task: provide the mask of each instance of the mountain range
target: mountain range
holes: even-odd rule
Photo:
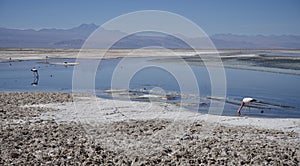
[[[91,33],[95,31],[100,26],[93,24],[82,24],[80,26],[68,29],[48,29],[34,30],[30,29],[24,30],[16,29],[0,28],[0,48],[76,48],[80,48]],[[217,48],[220,49],[300,49],[300,35],[247,35],[225,34],[216,34],[209,37]],[[153,46],[157,46],[167,48],[190,48],[187,44],[181,40],[172,36],[163,34],[155,34],[147,33],[146,35],[138,34],[129,35],[114,44],[113,48],[139,48]],[[106,32],[102,36],[108,41],[114,41],[115,37],[126,35],[126,33],[120,31],[106,30],[102,29]],[[185,41],[193,41],[199,39],[183,37]]]

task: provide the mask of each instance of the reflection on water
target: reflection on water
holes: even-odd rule
[[[66,67],[58,65],[44,64],[36,63],[41,61],[33,60],[35,61],[22,61],[14,62],[0,63],[0,90],[3,91],[61,91],[70,92],[72,85],[72,75],[73,67]],[[54,62],[75,61],[69,59],[50,59]],[[38,72],[36,73],[30,70],[35,68]],[[38,86],[31,86],[36,85]],[[8,64],[11,63],[11,65]]]
[[[271,117],[292,117],[300,118],[300,75],[281,74],[268,72],[234,69],[226,69],[227,89],[227,97],[222,99],[211,96],[210,78],[205,67],[194,65],[191,66],[198,82],[200,93],[200,98],[195,95],[193,89],[189,89],[188,94],[181,94],[180,89],[175,78],[166,71],[153,67],[144,69],[136,73],[132,79],[127,89],[121,88],[111,89],[111,78],[114,70],[120,59],[111,59],[107,60],[102,60],[97,72],[95,80],[95,86],[97,95],[101,97],[108,98],[127,99],[141,101],[145,101],[164,102],[176,104],[183,100],[185,108],[194,109],[199,106],[198,112],[207,113],[211,100],[222,101],[226,101],[225,109],[223,115],[232,115],[237,116],[236,112],[240,105],[243,97],[251,97],[259,100],[248,108],[242,110],[242,116]],[[38,60],[0,63],[0,91],[55,91],[72,92],[72,82],[73,66],[59,65],[66,62],[69,64],[80,65],[75,63],[75,59],[48,59],[46,63],[42,63]],[[147,58],[135,58],[130,65],[134,65],[140,61],[155,63]],[[180,63],[173,61],[168,64],[177,66],[180,72]],[[39,72],[34,75],[30,70],[34,68]],[[86,60],[87,62],[93,60]]]
[[[150,102],[162,102],[175,103],[180,102],[181,96],[181,94],[174,92],[166,92],[163,90],[159,88],[155,88],[151,89],[144,88],[142,89],[107,89],[98,91],[98,94],[101,96],[106,97],[123,100],[139,101]]]
[[[30,84],[33,86],[37,86],[38,84],[39,76],[38,71],[35,67],[30,70],[34,73],[33,74],[34,79],[33,82]]]
[[[37,86],[38,85],[39,77],[38,76],[34,76],[33,82],[30,84],[33,86]]]

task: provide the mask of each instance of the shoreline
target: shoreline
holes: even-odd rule
[[[199,55],[220,54],[250,54],[254,52],[260,52],[265,53],[263,52],[288,53],[300,53],[300,50],[292,50],[280,49],[276,50],[270,49],[226,49],[210,50],[212,49],[207,50],[203,49],[201,50],[179,49],[163,49],[157,48],[135,49],[127,49],[110,49],[107,53],[104,58],[107,59],[115,58],[132,57],[160,57],[162,52],[166,56],[182,56],[184,57],[189,56],[193,56],[199,54]],[[70,48],[66,49],[48,48],[0,48],[0,56],[1,54],[0,62],[10,62],[28,60],[45,60],[47,56],[49,59],[54,58],[78,58],[78,54],[80,53],[82,57],[89,59],[98,59],[97,52],[101,52],[104,53],[104,49],[76,49]],[[156,54],[157,51],[160,54]]]
[[[194,117],[195,113],[182,111],[178,112],[174,106],[154,104],[144,111],[148,103],[119,101],[112,102],[104,99],[96,98],[92,96],[73,95],[62,93],[38,92],[0,92],[1,104],[1,136],[2,144],[0,145],[1,151],[0,163],[4,165],[17,164],[32,164],[36,163],[53,164],[115,164],[119,165],[123,164],[136,165],[144,164],[148,165],[167,164],[187,165],[196,164],[226,164],[235,165],[250,164],[254,165],[261,164],[281,164],[296,165],[300,163],[300,150],[298,146],[300,142],[298,130],[292,129],[290,125],[280,128],[278,121],[260,121],[262,125],[276,126],[280,129],[268,128],[263,129],[251,126],[257,124],[257,121],[250,121],[251,118],[232,117],[228,119],[218,119],[221,123],[217,123],[204,116]],[[248,121],[244,126],[237,119]],[[288,124],[291,120],[287,120],[280,125]],[[79,122],[73,116],[81,117]],[[74,102],[78,111],[74,111]],[[228,124],[223,122],[227,120]]]
[[[274,52],[274,50],[240,50],[236,49],[216,50],[198,50],[176,49],[171,50],[163,49],[112,49],[107,52],[104,57],[100,58],[99,57],[98,53],[104,54],[104,49],[87,49],[83,50],[77,49],[6,49],[0,48],[0,63],[11,63],[23,61],[37,60],[46,61],[40,63],[67,66],[79,65],[80,59],[106,59],[131,58],[157,58],[152,60],[152,61],[168,63],[169,62],[177,62],[179,63],[184,60],[191,65],[204,66],[211,65],[211,67],[223,67],[229,69],[234,69],[255,71],[268,72],[282,74],[300,75],[300,66],[299,68],[300,57],[294,56],[265,56],[256,53],[258,52],[262,53]],[[75,59],[79,59],[77,62],[47,62],[53,59]],[[275,53],[300,53],[300,50],[275,50]],[[222,60],[221,64],[215,62]],[[216,56],[208,56],[218,54],[217,59]],[[200,55],[201,59],[196,56],[194,55]]]
[[[78,58],[79,52],[81,56],[87,59],[99,59],[97,52],[104,53],[105,49],[82,49],[84,50],[78,49],[29,49],[6,49],[2,48],[4,49],[0,49],[0,56],[1,54],[0,62],[8,62],[11,60],[8,58],[12,58],[12,61],[17,60],[15,61],[24,60],[45,60],[47,55],[48,59],[56,58],[74,58],[74,59]],[[158,50],[159,52],[163,51],[165,56],[172,56],[180,54],[187,56],[191,56],[197,53],[204,54],[210,54],[221,53],[214,50],[200,50],[196,51],[183,49],[165,50],[167,49],[144,49],[140,50],[130,49],[110,49],[105,56],[105,59],[121,58],[125,57],[150,57],[148,56],[158,57],[162,54],[155,54]],[[227,53],[237,52],[236,50],[225,50],[221,52]],[[142,52],[144,53],[142,56],[141,53]],[[146,56],[144,54],[147,54]]]
[[[159,103],[153,102],[153,103],[134,101],[126,101],[105,99],[94,96],[95,97],[75,97],[74,102],[61,104],[51,104],[32,105],[32,107],[37,107],[64,110],[53,114],[45,114],[43,118],[54,117],[59,121],[71,121],[76,120],[82,122],[102,121],[105,122],[114,122],[130,120],[148,120],[157,119],[173,121],[184,121],[188,122],[195,121],[201,121],[212,124],[216,123],[222,125],[234,127],[243,126],[252,127],[260,129],[279,130],[286,132],[294,132],[300,135],[300,118],[272,118],[233,116],[223,116],[208,114],[202,114],[198,112],[193,112],[175,105],[167,103]],[[95,116],[101,117],[98,120]],[[85,114],[93,115],[89,117]],[[81,117],[85,120],[80,121]],[[114,118],[110,118],[112,114]],[[114,109],[117,108],[117,111]]]

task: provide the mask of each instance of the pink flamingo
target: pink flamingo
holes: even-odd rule
[[[258,101],[252,98],[243,98],[242,103],[240,107],[237,112],[238,112],[239,116],[240,114],[240,112],[244,105],[249,105],[253,102]]]

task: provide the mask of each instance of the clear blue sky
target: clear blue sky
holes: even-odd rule
[[[74,0],[0,0],[0,27],[10,28],[25,29],[58,28],[63,28],[65,29],[77,26],[83,23],[93,23],[100,25],[109,20],[117,16],[130,12],[141,10],[161,10],[168,11],[179,14],[193,21],[201,27],[208,34],[228,33],[239,34],[261,34],[266,35],[275,34],[296,34],[300,35],[300,0],[228,0],[224,1],[218,0],[189,0],[185,1],[173,0],[131,0],[127,1],[113,0],[109,1],[91,0],[80,1]]]

